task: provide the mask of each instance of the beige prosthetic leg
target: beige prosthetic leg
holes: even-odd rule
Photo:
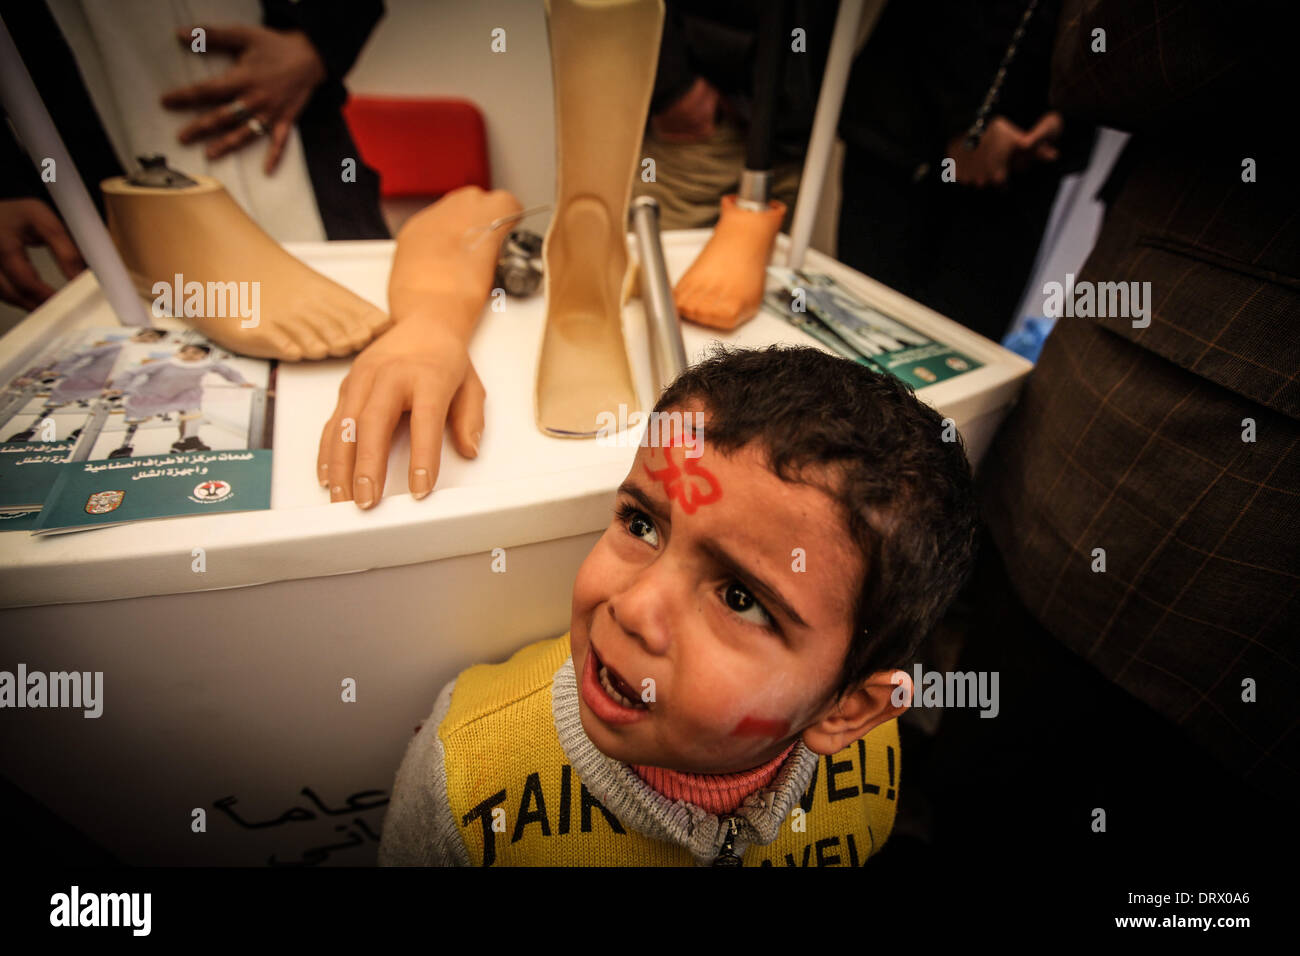
[[[173,312],[217,344],[241,355],[292,360],[347,356],[361,349],[389,324],[388,316],[351,292],[303,264],[281,248],[245,213],[215,178],[196,176],[197,185],[175,188],[130,185],[122,176],[102,182],[109,230],[140,295],[157,300],[156,282],[173,287],[178,274],[183,286],[195,281],[204,288],[204,315],[193,316],[177,309]],[[257,315],[245,319],[229,300],[239,301],[239,289],[246,289],[246,301],[256,301]],[[207,315],[208,283],[223,285],[215,299],[224,315]]]
[[[544,242],[546,324],[538,370],[535,409],[538,428],[557,437],[592,437],[601,411],[618,412],[618,406],[638,407],[621,328],[621,307],[628,264],[626,240],[628,206],[656,70],[663,15],[663,0],[547,0],[555,96],[558,180],[555,212]]]
[[[785,215],[786,205],[771,199],[766,210],[749,210],[739,206],[734,195],[723,197],[720,217],[713,234],[696,260],[678,282],[674,290],[674,300],[682,318],[722,330],[733,329],[754,316],[760,307],[765,286],[766,270],[774,242]]]

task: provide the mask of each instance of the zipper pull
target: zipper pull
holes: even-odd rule
[[[732,851],[738,831],[736,817],[729,817],[727,821],[728,831],[718,855],[712,865],[716,867],[743,867],[743,860]]]

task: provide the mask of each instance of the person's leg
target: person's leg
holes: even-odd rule
[[[936,845],[946,855],[962,858],[996,849],[1002,865],[1108,875],[1110,880],[1147,871],[1168,876],[1173,863],[1209,868],[1250,857],[1268,839],[1282,818],[1276,804],[1243,783],[1185,738],[1181,731],[1110,682],[1048,634],[1022,606],[1011,587],[996,548],[986,535],[970,590],[977,611],[957,670],[999,673],[999,712],[995,718],[981,718],[975,709],[945,710],[925,772],[936,816]]]
[[[638,405],[622,332],[622,307],[628,274],[627,213],[653,81],[663,14],[659,0],[608,0],[602,3],[550,0],[548,7],[556,106],[558,177],[556,209],[544,242],[546,318],[535,393],[536,424],[543,433],[559,437],[595,437],[601,413]]]
[[[786,207],[786,213],[779,230],[788,233],[791,227],[803,170],[803,159],[797,160],[779,160],[773,170],[773,176],[770,188],[770,198],[780,202]]]
[[[199,438],[199,430],[201,419],[201,412],[196,409],[191,410],[180,410],[178,414],[178,427],[180,438],[172,446],[172,452],[181,453],[192,451],[206,451],[211,449]]]
[[[737,204],[734,196],[745,161],[742,133],[736,130],[734,153],[717,159],[731,163],[726,167],[718,166],[713,177],[718,188],[713,197],[713,214],[717,221],[713,234],[695,261],[673,288],[674,300],[681,317],[714,328],[730,330],[753,317],[760,308],[766,280],[766,272],[777,233],[790,223],[802,164],[786,162],[775,165],[769,191],[769,205],[767,210],[751,210]]]
[[[744,141],[742,132],[733,122],[723,119],[718,122],[713,136],[708,141],[697,143],[672,143],[663,141],[647,130],[642,141],[638,170],[633,183],[633,195],[654,197],[660,208],[660,229],[665,230],[707,228],[718,222],[720,197],[736,191],[744,161]]]
[[[934,186],[937,239],[936,253],[927,264],[920,302],[994,341],[1000,341],[1015,317],[1014,313],[1023,295],[1059,185],[1059,178],[1049,169],[1032,169],[1015,175],[1007,189],[966,187],[956,183],[939,183]]]
[[[843,168],[837,254],[840,262],[912,298],[918,298],[925,263],[932,254],[930,195],[925,183],[914,184],[861,150],[847,148]]]
[[[140,424],[147,419],[132,420],[127,419],[127,427],[123,437],[122,443],[118,448],[111,451],[108,456],[110,458],[131,456],[133,452],[132,440]]]
[[[38,412],[34,421],[28,428],[12,435],[6,440],[10,442],[28,442],[34,437],[42,422],[48,415],[61,406],[61,404],[53,404],[46,402]]]

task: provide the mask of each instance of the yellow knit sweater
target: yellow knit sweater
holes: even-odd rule
[[[470,667],[443,690],[433,713],[410,743],[396,780],[380,846],[380,864],[669,866],[713,863],[734,824],[733,846],[745,866],[861,865],[886,842],[894,822],[900,767],[896,721],[889,721],[833,756],[816,756],[800,742],[768,788],[749,798],[734,814],[722,819],[681,801],[670,801],[650,788],[626,765],[600,754],[582,731],[568,633],[524,648],[503,664]]]

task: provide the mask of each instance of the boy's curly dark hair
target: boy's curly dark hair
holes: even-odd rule
[[[697,400],[709,414],[703,437],[707,446],[726,455],[756,441],[766,452],[769,468],[782,480],[819,486],[841,505],[850,532],[868,567],[854,611],[854,633],[836,692],[841,695],[877,670],[910,665],[921,643],[962,586],[973,564],[978,521],[970,468],[960,436],[945,442],[943,419],[899,380],[814,348],[779,346],[741,350],[718,345],[699,363],[684,371],[662,394],[654,411],[680,409]]]

